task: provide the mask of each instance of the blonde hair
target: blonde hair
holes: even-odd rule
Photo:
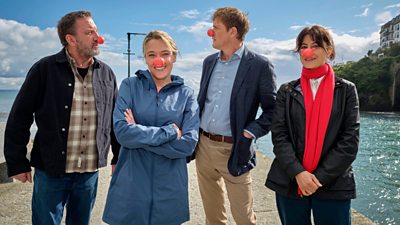
[[[148,33],[144,39],[142,49],[144,57],[145,55],[145,51],[146,45],[149,41],[154,39],[158,40],[162,40],[168,47],[173,53],[176,56],[178,52],[178,49],[175,42],[170,35],[166,32],[158,30],[153,30]]]

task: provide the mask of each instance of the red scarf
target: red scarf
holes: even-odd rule
[[[300,80],[304,98],[305,109],[306,111],[305,147],[303,159],[303,165],[306,170],[311,173],[316,169],[320,159],[325,136],[329,121],[332,107],[334,91],[334,72],[329,64],[325,64],[317,69],[307,69],[303,67]],[[310,79],[315,79],[321,77],[325,75],[320,84],[314,100],[310,83]],[[302,194],[299,188],[298,190],[299,195]]]

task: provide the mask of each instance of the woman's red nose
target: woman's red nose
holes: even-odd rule
[[[302,49],[301,52],[303,58],[309,58],[313,56],[314,54],[314,49],[312,48],[308,48],[306,49]]]
[[[159,68],[159,67],[163,67],[165,64],[165,60],[163,58],[159,57],[158,57],[154,59],[153,63],[154,67]]]

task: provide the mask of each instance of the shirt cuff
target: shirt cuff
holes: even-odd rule
[[[253,133],[246,129],[244,129],[244,131],[250,134],[253,138],[253,140],[256,140],[256,137]]]

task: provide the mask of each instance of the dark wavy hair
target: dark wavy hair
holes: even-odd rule
[[[316,25],[309,27],[305,27],[299,34],[296,39],[296,47],[295,52],[299,53],[304,39],[306,35],[309,35],[314,42],[320,47],[324,48],[326,51],[326,48],[332,48],[332,52],[329,57],[330,61],[334,59],[336,54],[335,52],[335,48],[333,40],[327,29],[323,27]]]

